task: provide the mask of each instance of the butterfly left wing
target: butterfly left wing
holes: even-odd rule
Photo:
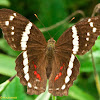
[[[79,66],[80,66],[78,61],[76,57],[75,58],[76,53],[78,55],[82,55],[86,53],[86,52],[90,50],[95,43],[95,41],[100,34],[100,16],[95,16],[97,17],[87,18],[82,21],[77,23],[73,26],[71,27],[62,34],[58,40],[55,46],[55,55],[56,59],[54,63],[53,64],[53,72],[52,70],[51,76],[49,80],[49,92],[56,96],[61,96],[66,95],[68,94],[68,90],[70,86],[71,86],[73,82],[77,77],[77,76],[79,73]],[[63,65],[65,62],[65,66],[62,68],[66,68],[64,69],[63,71],[62,69],[60,74],[60,69]],[[66,59],[63,58],[66,57]],[[54,80],[57,79],[56,81]]]

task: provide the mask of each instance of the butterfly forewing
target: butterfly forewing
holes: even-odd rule
[[[46,43],[45,39],[43,35],[37,27],[27,19],[21,15],[14,11],[7,9],[1,9],[0,12],[0,26],[3,31],[4,35],[5,38],[10,46],[15,50],[26,50],[27,48],[27,47],[32,45],[32,41],[33,43],[35,40],[36,44],[40,43],[38,44],[46,45]],[[31,45],[28,45],[28,43],[30,43],[31,41]]]
[[[84,54],[91,49],[91,48],[95,43],[95,41],[100,34],[100,26],[99,21],[100,23],[100,17],[98,16],[90,18],[88,18],[84,19],[84,20],[77,23],[73,26],[71,27],[62,34],[58,40],[56,44],[56,47],[58,47],[63,50],[71,49],[69,50],[72,52],[74,53],[72,54],[82,55]]]

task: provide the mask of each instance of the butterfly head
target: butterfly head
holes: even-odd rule
[[[50,51],[54,50],[55,46],[55,42],[57,42],[52,38],[50,39],[49,39],[47,43],[47,47],[48,51]]]
[[[48,46],[51,47],[55,47],[55,43],[56,41],[52,38],[48,40]]]

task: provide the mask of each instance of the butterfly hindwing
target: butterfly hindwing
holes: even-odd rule
[[[79,69],[80,65],[78,60],[75,56],[75,55],[72,54],[67,52],[64,54],[63,52],[63,54],[60,52],[56,53],[58,54],[55,53],[55,59],[53,60],[52,71],[51,75],[49,79],[49,92],[54,95],[57,96],[59,96],[68,95],[68,91],[70,86],[72,86],[73,82],[77,77],[77,76],[79,73]]]
[[[38,53],[31,55],[31,53],[35,53],[35,52],[36,51],[35,50],[31,48],[31,50],[33,50],[34,52],[31,51],[30,50],[24,51],[20,54],[16,60],[16,66],[15,68],[17,72],[17,76],[20,78],[20,82],[24,85],[27,85],[27,93],[31,95],[36,94],[38,95],[39,94],[45,91],[46,85],[47,80],[45,67],[46,67],[45,59],[45,55],[43,51],[39,50]]]
[[[76,53],[78,55],[82,55],[86,53],[86,52],[90,50],[95,43],[95,41],[100,34],[100,26],[99,21],[100,23],[100,18],[99,16],[95,16],[97,17],[87,18],[77,23],[73,26],[71,27],[62,34],[55,45],[55,55],[57,63],[52,66],[56,66],[56,68],[52,67],[54,68],[51,74],[49,85],[49,90],[53,95],[58,96],[67,95],[69,87],[73,84],[73,82],[76,78],[79,72],[79,69],[80,65],[76,57],[75,58]],[[63,64],[64,63],[65,63],[65,69],[61,71],[63,75],[60,78],[61,73],[59,71],[60,68]],[[64,57],[66,57],[68,58],[63,61],[63,59]],[[68,72],[71,76],[69,77],[67,76]],[[72,59],[74,58],[73,62],[72,63],[70,59]],[[54,79],[56,76],[57,80],[55,82]],[[71,66],[73,66],[73,68],[68,68]],[[60,62],[64,62],[63,63],[58,63]],[[61,59],[58,59],[59,58]],[[63,74],[64,73],[66,74]]]

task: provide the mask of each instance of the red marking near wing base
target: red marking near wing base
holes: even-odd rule
[[[37,71],[34,71],[34,75],[37,75]]]
[[[56,75],[55,79],[56,81],[59,77],[59,75]]]
[[[60,76],[63,74],[60,72],[59,75]]]
[[[61,71],[63,68],[63,66],[61,66],[60,69]]]
[[[41,78],[39,74],[38,73],[36,77],[40,80],[41,80]]]
[[[56,74],[55,80],[56,80],[62,75],[61,71],[57,76]]]
[[[60,72],[57,76],[56,74],[55,80],[59,79],[59,77],[63,74]],[[65,65],[65,64],[64,62],[63,66],[60,67],[60,71],[62,71],[62,70]]]
[[[41,80],[41,76],[36,72],[38,71],[34,71],[34,75],[36,75],[36,77],[40,80]],[[36,70],[37,66],[34,64],[34,60],[33,63]]]
[[[41,78],[39,74],[38,75],[37,71],[34,71],[34,75],[36,75],[36,76],[40,81],[41,79]]]
[[[34,64],[35,70],[37,66]]]

